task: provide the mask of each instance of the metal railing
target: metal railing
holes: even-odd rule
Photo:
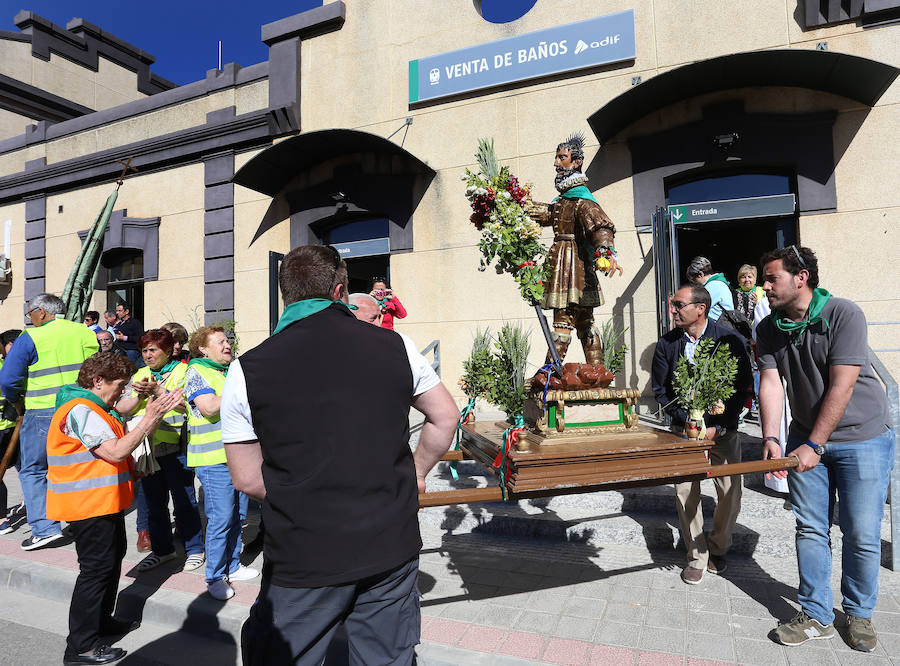
[[[891,542],[892,554],[890,562],[891,571],[900,571],[900,450],[895,446],[895,459],[891,477],[889,495],[891,522]],[[900,430],[900,392],[897,381],[893,377],[874,351],[870,348],[870,361],[877,375],[885,386],[888,399],[891,419],[895,434]]]
[[[440,343],[440,339],[435,339],[430,343],[420,352],[423,356],[427,356],[430,351],[433,355],[433,360],[431,364],[432,370],[433,368],[440,379],[441,375],[441,366]],[[420,431],[425,421],[423,421],[410,427],[410,433],[412,434]]]

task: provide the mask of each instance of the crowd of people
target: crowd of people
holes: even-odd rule
[[[138,514],[138,548],[148,553],[136,568],[142,573],[180,557],[172,528],[171,503],[185,570],[204,566],[208,593],[222,602],[234,595],[232,581],[254,579],[260,572],[239,562],[249,499],[260,502],[265,539],[261,590],[241,634],[243,664],[320,664],[339,626],[346,627],[350,653],[365,664],[411,664],[419,638],[417,501],[427,475],[450,446],[460,416],[456,404],[414,342],[391,329],[407,312],[383,277],[374,278],[369,292],[347,294],[347,269],[336,250],[327,246],[302,246],[285,255],[278,276],[285,309],[271,337],[236,359],[224,328],[203,325],[191,334],[175,322],[145,331],[125,303],[105,314],[89,312],[83,324],[65,320],[62,300],[42,293],[27,305],[31,328],[2,332],[0,442],[4,447],[21,417],[19,471],[25,506],[7,507],[6,488],[0,484],[1,534],[13,531],[27,521],[32,530],[22,549],[44,548],[63,537],[62,521],[74,539],[80,568],[72,599],[64,664],[105,664],[125,656],[107,637],[137,629],[138,622],[115,616],[116,589],[126,548],[124,513],[134,506]],[[796,520],[800,612],[774,629],[773,639],[787,646],[834,636],[829,526],[835,495],[840,499],[839,523],[843,532],[842,593],[851,647],[870,652],[878,641],[871,619],[877,597],[881,517],[895,451],[886,397],[869,363],[865,319],[859,307],[818,287],[817,257],[809,248],[791,246],[762,256],[762,286],[752,265],[741,266],[735,290],[704,256],[690,261],[686,282],[670,298],[673,330],[657,342],[652,365],[651,388],[678,432],[684,431],[688,413],[674,401],[673,379],[680,358],[692,362],[703,339],[726,347],[738,362],[733,395],[704,419],[712,463],[731,464],[741,461],[739,422],[747,399],[757,394],[765,458],[796,457],[796,470],[771,475],[788,486]],[[699,482],[676,483],[676,506],[688,558],[681,579],[695,586],[708,574],[723,575],[741,500],[740,477],[715,479],[717,499],[712,532],[704,534]],[[415,452],[408,446],[410,406],[426,417]],[[786,427],[783,381],[793,416]],[[197,480],[203,492],[204,532],[196,490]]]
[[[836,499],[843,542],[841,589],[847,641],[857,651],[872,651],[878,641],[872,618],[878,594],[878,573],[881,560],[880,527],[895,455],[895,441],[886,393],[869,360],[866,319],[860,307],[850,300],[834,297],[819,285],[818,258],[810,248],[791,246],[765,253],[760,261],[763,285],[757,285],[755,268],[746,264],[738,271],[738,286],[732,299],[727,281],[704,256],[691,260],[686,274],[689,282],[675,292],[669,306],[675,328],[657,342],[653,359],[651,383],[657,401],[669,415],[675,432],[684,432],[687,414],[674,399],[675,366],[681,357],[691,360],[700,341],[707,338],[727,347],[738,362],[733,394],[720,414],[705,413],[706,439],[714,442],[708,456],[714,464],[740,463],[741,451],[737,429],[741,407],[747,397],[757,393],[765,460],[793,456],[797,464],[790,474],[784,469],[770,473],[766,482],[785,483],[797,524],[796,547],[799,573],[798,614],[773,630],[772,639],[787,646],[835,636],[831,567],[830,523]],[[689,585],[700,584],[705,573],[722,574],[728,565],[726,556],[740,508],[741,488],[740,477],[714,478],[717,498],[712,531],[704,535],[699,481],[676,483],[676,503],[688,559],[680,578]],[[752,333],[742,334],[742,323],[752,326]],[[785,406],[790,403],[790,424]]]

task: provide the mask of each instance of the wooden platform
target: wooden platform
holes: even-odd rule
[[[527,439],[522,448],[510,447],[507,456],[510,472],[505,484],[507,499],[512,500],[605,490],[627,487],[657,485],[714,477],[791,468],[798,464],[795,457],[735,464],[710,466],[708,452],[715,442],[690,440],[672,433],[637,425],[625,432],[589,435],[543,446]],[[504,431],[509,425],[503,422],[476,422],[462,425],[462,451],[449,452],[445,460],[473,459],[499,478],[499,465],[494,464],[502,450]],[[420,507],[503,500],[503,490],[497,485],[484,488],[464,489],[420,494]]]

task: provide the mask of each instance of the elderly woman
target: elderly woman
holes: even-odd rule
[[[752,327],[754,320],[754,312],[757,305],[765,296],[765,292],[761,287],[757,285],[757,271],[756,267],[748,264],[743,264],[738,271],[738,286],[735,290],[735,303],[737,311],[744,315]]]
[[[152,552],[136,566],[139,572],[150,570],[176,557],[168,505],[171,494],[178,532],[183,541],[186,558],[184,570],[198,569],[205,561],[201,525],[194,488],[194,474],[181,451],[181,432],[185,419],[185,409],[182,403],[164,416],[151,438],[152,451],[160,469],[155,473],[144,477],[141,482],[147,501],[149,534]],[[132,396],[121,399],[117,405],[119,411],[133,417],[143,416],[150,397],[158,397],[184,387],[187,365],[172,357],[174,342],[172,334],[164,329],[154,329],[144,333],[139,340],[138,347],[146,364],[132,376]]]
[[[142,419],[127,433],[123,417],[113,408],[135,370],[134,364],[126,357],[107,352],[100,352],[84,360],[79,372],[76,385],[63,387],[58,394],[47,440],[48,467],[47,516],[54,520],[67,521],[75,540],[79,569],[72,596],[64,664],[105,664],[121,659],[126,651],[101,643],[101,636],[125,633],[138,625],[113,617],[122,560],[126,551],[124,512],[134,499],[131,453],[148,434],[152,433],[165,415],[184,400],[181,389],[148,399]]]
[[[204,490],[204,510],[207,518],[206,539],[206,580],[209,594],[218,600],[227,600],[235,594],[229,582],[252,579],[259,574],[258,570],[240,565],[241,539],[241,497],[232,484],[222,438],[219,412],[225,379],[232,358],[231,347],[223,328],[218,326],[203,326],[192,334],[189,343],[191,357],[185,378],[185,393],[189,403],[187,465],[194,468]]]

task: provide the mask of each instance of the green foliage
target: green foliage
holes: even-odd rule
[[[613,319],[609,319],[600,327],[600,334],[602,346],[602,364],[610,371],[616,375],[622,367],[624,362],[625,355],[629,349],[627,345],[621,342],[628,327],[617,330]]]
[[[673,375],[673,385],[676,402],[684,409],[706,412],[719,401],[723,402],[735,393],[734,383],[737,375],[738,361],[725,343],[720,344],[706,337],[698,343],[694,356],[694,364],[684,357],[678,360]]]
[[[494,143],[493,139],[480,138],[478,142],[478,147],[476,157],[480,172],[486,176],[489,180],[493,180],[497,179],[500,173],[500,165],[494,149]]]
[[[464,373],[459,383],[466,395],[472,398],[481,398],[496,406],[507,414],[510,418],[522,414],[526,395],[525,388],[525,371],[530,348],[529,335],[520,324],[508,324],[504,324],[495,342],[489,329],[477,329],[473,342],[473,347],[468,359],[464,363]]]
[[[478,328],[474,336],[472,350],[468,358],[463,363],[464,373],[459,383],[465,394],[471,398],[489,399],[490,389],[496,375],[496,368],[495,359],[492,352],[492,335],[489,328],[485,329]]]

